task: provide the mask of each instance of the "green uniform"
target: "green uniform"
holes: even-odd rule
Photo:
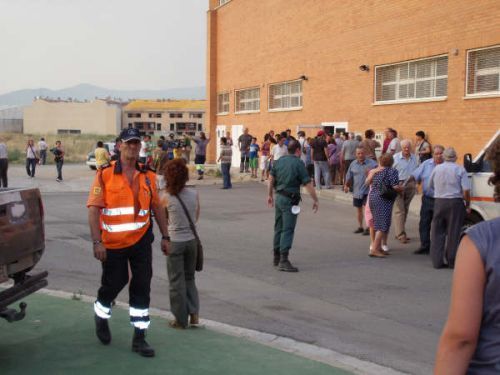
[[[297,216],[291,212],[292,203],[291,198],[279,193],[281,191],[300,194],[300,187],[310,182],[310,178],[304,164],[299,158],[294,155],[285,155],[273,164],[271,172],[275,182],[276,195],[275,196],[275,215],[274,238],[274,250],[283,253],[288,253],[292,245],[297,218]]]

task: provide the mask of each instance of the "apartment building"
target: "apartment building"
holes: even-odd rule
[[[122,119],[123,127],[133,127],[139,129],[143,134],[158,135],[166,135],[172,133],[176,135],[181,135],[185,133],[194,136],[205,129],[205,100],[163,100],[134,100],[127,104],[123,109],[123,117]]]
[[[41,99],[36,99],[32,104],[24,109],[24,133],[29,134],[90,134],[113,135],[118,134],[121,128],[121,103],[109,100],[103,100],[99,99],[87,102],[63,100]]]
[[[281,0],[263,1],[241,0],[209,0],[207,54],[207,128],[219,137],[230,131],[234,141],[246,126],[260,140],[268,130],[303,129],[311,137],[321,126],[336,131],[350,131],[362,133],[371,127],[380,138],[385,128],[392,127],[398,130],[401,138],[414,139],[415,131],[424,130],[433,144],[453,145],[461,155],[467,152],[476,154],[500,128],[500,2],[496,0],[475,2],[455,0],[432,1],[428,0],[377,0],[366,2],[331,0]],[[210,147],[209,160],[215,161],[216,147]]]

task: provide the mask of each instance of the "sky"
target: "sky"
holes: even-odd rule
[[[208,0],[0,0],[0,94],[21,89],[45,87],[51,89],[60,89],[82,83],[87,83],[112,89],[162,89],[201,86],[205,85],[206,17]]]

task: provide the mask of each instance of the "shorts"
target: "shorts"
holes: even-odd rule
[[[258,164],[258,160],[257,157],[254,157],[249,159],[249,167],[252,169],[257,169]]]
[[[269,157],[267,156],[260,156],[260,169],[266,171],[269,167]]]
[[[353,206],[356,207],[361,208],[361,207],[366,205],[368,195],[364,195],[363,198],[353,198]]]
[[[206,158],[206,156],[204,155],[195,155],[195,159],[194,164],[202,165],[205,164]]]

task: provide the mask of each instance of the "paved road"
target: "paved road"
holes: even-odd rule
[[[374,259],[367,257],[368,240],[365,236],[351,234],[355,225],[352,207],[346,203],[321,200],[319,213],[313,214],[310,209],[311,201],[305,198],[291,260],[302,270],[297,274],[278,273],[271,265],[271,252],[273,212],[265,206],[266,191],[262,184],[255,183],[237,184],[232,191],[223,191],[212,185],[198,186],[203,206],[199,228],[206,252],[206,268],[196,279],[201,293],[202,317],[214,320],[289,337],[414,374],[427,374],[431,372],[437,340],[446,316],[452,273],[448,270],[433,270],[428,258],[411,254],[416,245],[400,245],[392,241],[393,255],[387,259]],[[86,193],[65,191],[63,186],[55,183],[59,193],[43,193],[46,212],[47,251],[39,266],[50,271],[49,288],[95,295],[101,266],[92,256],[85,205]],[[152,306],[169,309],[165,261],[156,244],[152,290]],[[410,238],[416,238],[417,219],[413,216],[409,218]],[[125,290],[119,300],[127,301]],[[68,190],[78,190],[68,183]]]

